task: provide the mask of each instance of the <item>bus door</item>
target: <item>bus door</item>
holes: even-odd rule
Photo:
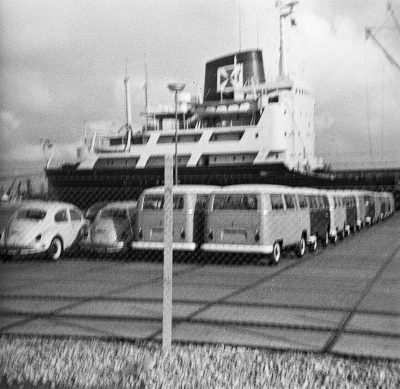
[[[386,198],[383,194],[381,197],[381,215],[384,219],[385,215],[386,217],[387,207],[388,209],[387,204],[387,196]]]
[[[173,197],[173,242],[181,242],[186,240],[186,234],[191,235],[192,227],[190,224],[188,227],[186,223],[189,216],[186,207],[185,200],[188,197],[183,194],[174,194]]]
[[[375,216],[375,206],[373,196],[369,195],[365,195],[367,196],[364,196],[365,210],[365,215],[366,219],[368,217],[372,219],[370,220],[374,220]]]
[[[329,230],[330,218],[329,205],[327,210],[319,206],[318,199],[316,195],[309,195],[308,198],[310,214],[311,235],[315,235],[319,237],[324,237],[327,231]]]
[[[142,208],[139,212],[139,221],[138,225],[142,228],[143,240],[149,242],[162,242],[164,234],[164,214],[163,210],[164,206],[164,196],[161,194],[145,194],[143,201]]]
[[[286,202],[283,194],[275,193],[277,194],[270,194],[271,210],[268,214],[268,225],[270,226],[266,244],[270,244],[277,240],[282,240],[284,245],[290,245],[299,241],[298,232],[294,238],[293,234],[293,230],[297,230],[295,227],[297,223],[293,224],[293,218],[295,215],[294,209],[290,207],[290,203],[289,208],[285,207]]]
[[[140,221],[143,233],[143,240],[151,242],[163,242],[164,238],[164,194],[146,194],[144,198],[140,219]],[[182,228],[185,232],[185,223],[184,196],[180,194],[173,194],[173,241],[176,242],[182,241],[181,234],[182,236]]]
[[[346,210],[346,224],[350,226],[352,229],[356,227],[357,221],[357,210],[356,201],[354,196],[346,196],[344,200],[345,200]]]
[[[193,242],[195,242],[198,247],[204,243],[205,231],[205,217],[208,199],[209,195],[197,195],[195,205],[193,220]]]
[[[304,224],[302,223],[301,216],[297,206],[295,194],[284,194],[284,196],[286,207],[286,212],[285,210],[286,215],[285,219],[286,219],[287,226],[292,226],[288,230],[288,235],[287,242],[297,242],[300,240],[301,234],[303,230]]]

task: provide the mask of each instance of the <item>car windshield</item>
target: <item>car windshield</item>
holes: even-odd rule
[[[19,210],[15,218],[19,220],[42,220],[44,219],[46,215],[46,211],[45,210],[37,209],[22,209],[24,210]]]
[[[88,208],[85,214],[85,217],[89,219],[94,219],[97,214],[101,208],[103,208],[107,203],[102,202],[100,203],[96,203]]]
[[[100,215],[100,219],[126,219],[127,217],[127,210],[123,209],[116,209],[108,208],[110,209],[105,209],[101,211]]]

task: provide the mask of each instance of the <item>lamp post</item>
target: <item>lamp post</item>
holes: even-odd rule
[[[177,148],[178,138],[177,134],[178,130],[178,115],[177,98],[178,92],[182,92],[185,87],[185,83],[170,83],[169,82],[168,87],[170,91],[175,92],[175,159],[175,179],[174,184],[177,185],[178,183],[178,163]]]

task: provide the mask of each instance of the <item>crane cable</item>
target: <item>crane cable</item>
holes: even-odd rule
[[[373,153],[372,144],[371,133],[370,122],[369,101],[368,81],[367,72],[367,49],[366,40],[365,43],[364,57],[365,75],[366,95],[367,120],[367,125],[369,142],[371,161],[372,163],[373,161]]]

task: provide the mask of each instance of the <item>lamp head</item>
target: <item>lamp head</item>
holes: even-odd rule
[[[175,92],[179,92],[183,90],[185,88],[186,84],[182,83],[169,83],[168,86],[169,90]]]

